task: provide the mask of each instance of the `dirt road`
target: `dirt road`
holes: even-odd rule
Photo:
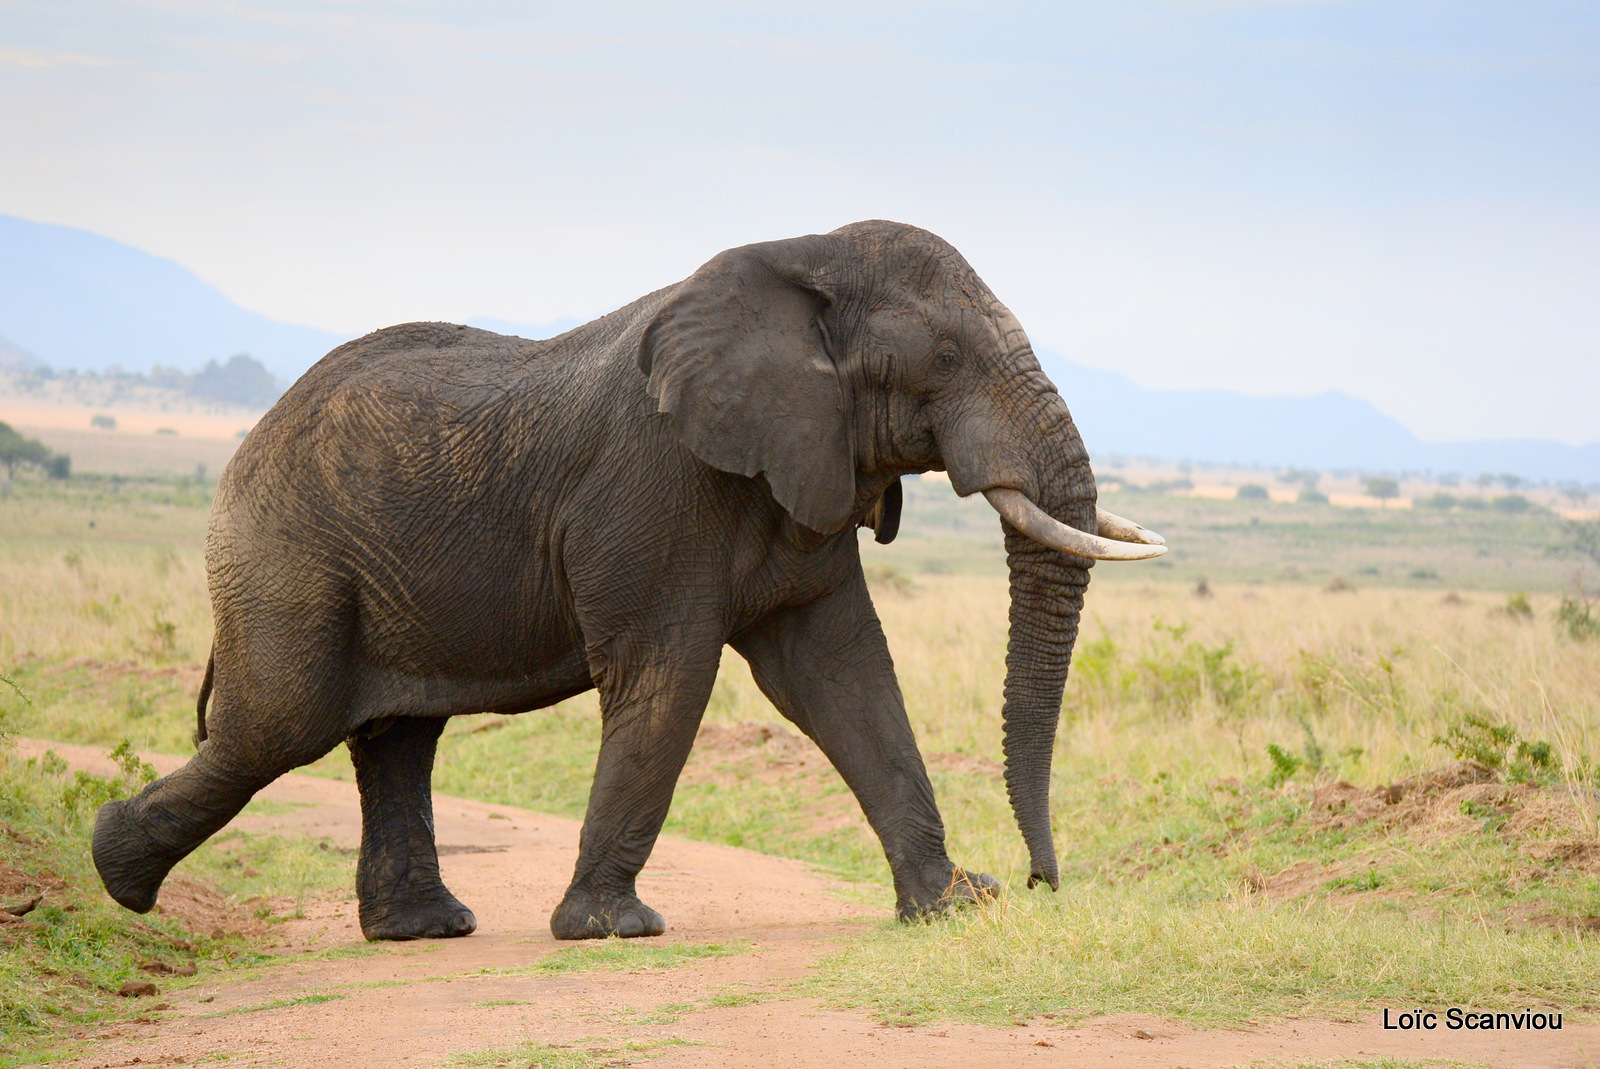
[[[221,978],[159,997],[169,1008],[98,1033],[88,1056],[65,1064],[82,1067],[174,1065],[224,1058],[234,1066],[432,1067],[455,1053],[510,1047],[528,1041],[594,1052],[596,1065],[648,1064],[665,1068],[783,1066],[787,1069],[1014,1064],[1138,1067],[1226,1067],[1266,1060],[1290,1064],[1348,1057],[1448,1058],[1525,1069],[1595,1065],[1600,1059],[1600,1027],[1569,1022],[1560,1034],[1385,1033],[1375,1013],[1360,1022],[1294,1021],[1250,1031],[1207,1031],[1127,1014],[1073,1027],[1042,1021],[1007,1029],[942,1024],[908,1028],[881,1024],[863,1012],[828,1009],[790,990],[820,956],[889,915],[890,897],[865,905],[860,892],[794,862],[731,848],[663,837],[640,883],[641,896],[667,916],[667,943],[738,945],[749,950],[658,970],[549,973],[530,966],[573,945],[552,941],[546,921],[570,874],[580,828],[576,822],[515,808],[442,797],[436,800],[437,833],[446,882],[478,914],[479,931],[463,940],[369,946],[361,941],[353,901],[318,901],[281,930],[286,950],[345,948],[351,955],[291,961],[246,978]],[[308,834],[354,847],[359,841],[359,808],[353,784],[291,774],[263,792],[271,815],[242,815],[237,825],[248,831]],[[49,743],[75,767],[110,769],[98,750]],[[164,772],[178,763],[171,758],[149,758]],[[41,752],[48,744],[23,742],[24,752]]]

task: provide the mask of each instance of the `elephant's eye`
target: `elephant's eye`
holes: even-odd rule
[[[959,363],[959,353],[957,347],[951,342],[946,341],[940,343],[935,350],[934,361],[935,368],[941,372],[950,372],[955,370]]]

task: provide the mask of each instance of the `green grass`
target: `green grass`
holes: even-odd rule
[[[1071,1021],[1106,1013],[1144,1012],[1199,1025],[1238,1026],[1261,1018],[1363,1014],[1375,1005],[1468,1005],[1503,1008],[1543,1005],[1592,1007],[1600,990],[1600,967],[1591,938],[1567,932],[1509,928],[1493,912],[1462,905],[1439,919],[1354,909],[1323,901],[1278,902],[1243,896],[1195,905],[1135,887],[1065,884],[1059,894],[1015,892],[994,905],[912,927],[888,925],[825,960],[811,990],[838,1006],[867,1007],[886,1019],[925,1021],[949,1019],[1004,1026],[1046,1013]]]
[[[529,966],[510,969],[482,970],[485,975],[518,974],[563,975],[594,970],[631,971],[671,969],[693,961],[731,956],[748,952],[750,946],[737,944],[650,943],[613,937],[592,945],[560,951],[548,956]]]
[[[261,1003],[231,1008],[200,1015],[205,1018],[212,1018],[275,1010],[305,1005],[314,1005],[343,999],[349,996],[338,993],[325,992],[323,993],[312,993],[295,997],[274,999]]]
[[[595,1067],[631,1064],[631,1056],[656,1057],[670,1048],[697,1045],[678,1038],[647,1041],[626,1041],[592,1038],[569,1044],[544,1044],[532,1041],[526,1041],[513,1047],[455,1054],[439,1064],[450,1069],[591,1069]]]
[[[0,907],[43,894],[43,902],[19,922],[0,927],[0,1065],[26,1064],[43,1053],[62,1050],[62,1036],[93,1025],[146,1013],[153,999],[119,998],[116,993],[126,980],[150,980],[166,995],[218,974],[240,974],[271,961],[253,939],[205,927],[191,928],[178,915],[155,913],[141,917],[119,908],[103,893],[89,857],[89,834],[95,810],[105,799],[130,795],[153,774],[124,750],[121,772],[114,776],[67,774],[60,760],[19,760],[0,737],[0,881],[6,886]],[[310,841],[236,834],[203,846],[177,870],[206,879],[241,912],[272,920],[271,900],[325,893],[335,886],[348,886],[353,862]],[[146,962],[196,966],[197,976],[151,975],[139,968]]]
[[[1572,562],[1548,553],[1562,538],[1560,517],[1542,509],[1510,514],[1489,510],[1379,509],[1199,498],[1131,489],[1105,493],[1102,504],[1163,534],[1172,548],[1166,556],[1148,564],[1096,567],[1095,579],[1102,582],[1178,582],[1191,585],[1203,578],[1225,583],[1284,582],[1322,587],[1336,574],[1358,585],[1428,589],[1557,591],[1567,586]],[[1006,570],[997,519],[982,498],[957,499],[946,482],[907,478],[901,534],[891,546],[868,546],[863,555],[868,563],[896,568],[905,575],[1001,575]]]
[[[0,754],[0,872],[5,876],[7,904],[43,893],[41,906],[0,931],[0,1063],[10,1064],[56,1032],[137,1013],[141,1000],[117,998],[116,991],[125,981],[153,979],[138,969],[147,960],[212,969],[253,955],[243,942],[194,933],[172,918],[156,915],[138,919],[101,895],[87,858],[87,824],[94,806],[104,795],[123,793],[141,780],[137,770],[115,778],[67,779],[54,770]],[[194,982],[181,977],[154,978],[163,991]]]

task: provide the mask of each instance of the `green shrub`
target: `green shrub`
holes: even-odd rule
[[[1267,746],[1267,752],[1273,766],[1266,780],[1268,788],[1277,788],[1290,779],[1298,772],[1302,764],[1301,759],[1273,742]]]
[[[1143,657],[1139,663],[1150,698],[1189,710],[1208,697],[1224,711],[1248,705],[1255,697],[1265,678],[1255,665],[1240,664],[1235,658],[1235,647],[1232,640],[1210,647],[1200,642],[1189,642],[1177,647],[1187,636],[1189,629],[1186,625],[1167,625],[1157,620],[1154,628],[1168,637],[1172,645],[1167,650]]]
[[[1535,614],[1526,592],[1516,591],[1508,595],[1502,611],[1509,616],[1520,619],[1531,619]]]
[[[1490,505],[1496,511],[1513,514],[1527,512],[1533,506],[1527,497],[1517,494],[1510,494],[1496,497],[1491,500]]]
[[[1594,600],[1583,596],[1568,596],[1564,595],[1557,610],[1556,617],[1558,627],[1574,640],[1581,641],[1600,637],[1600,613]]]
[[[1507,782],[1548,782],[1554,779],[1557,766],[1555,749],[1549,742],[1523,739],[1516,728],[1510,724],[1493,722],[1481,714],[1467,713],[1449,725],[1445,733],[1434,737],[1434,743],[1446,747],[1459,759],[1474,761],[1503,774]]]
[[[1248,483],[1239,486],[1236,492],[1236,497],[1241,500],[1265,501],[1270,499],[1270,494],[1266,487],[1256,484]]]

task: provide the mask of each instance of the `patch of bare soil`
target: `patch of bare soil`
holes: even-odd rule
[[[1526,1069],[1584,1064],[1582,1051],[1600,1049],[1600,1028],[1568,1022],[1561,1034],[1386,1033],[1377,1014],[1360,1022],[1293,1021],[1253,1030],[1207,1031],[1150,1017],[1120,1015],[1073,1026],[1042,1019],[1012,1029],[954,1025],[903,1027],[881,1023],[863,1012],[828,1009],[791,991],[821,955],[889,914],[889,897],[865,919],[838,883],[794,861],[664,836],[639,883],[642,897],[665,913],[670,929],[658,942],[746,945],[747,952],[661,970],[549,972],[538,962],[572,947],[551,939],[546,922],[564,887],[577,851],[578,823],[511,807],[440,797],[435,805],[445,880],[479,915],[479,932],[461,940],[373,945],[362,943],[349,897],[311,903],[306,918],[281,925],[282,941],[290,948],[325,952],[234,977],[217,973],[180,989],[169,976],[151,975],[167,1008],[87,1035],[85,1051],[60,1063],[79,1067],[166,1066],[224,1058],[232,1065],[381,1069],[435,1066],[451,1054],[534,1042],[590,1051],[608,1065],[647,1064],[664,1069],[726,1067],[962,1066],[1003,1064],[1225,1067],[1265,1060],[1295,1062],[1365,1056],[1466,1059]],[[351,848],[359,842],[359,804],[350,783],[291,775],[262,792],[285,812],[241,818],[244,830],[326,838]],[[162,909],[209,909],[204,891],[180,882],[163,891]],[[103,755],[84,747],[52,746],[75,767],[106,769]],[[179,763],[172,758],[147,757],[165,772]],[[651,1048],[630,1054],[628,1043]]]
[[[192,932],[203,932],[216,939],[232,935],[258,939],[270,933],[274,926],[229,898],[208,882],[177,871],[172,874],[163,886],[159,902],[152,912],[180,919]]]

